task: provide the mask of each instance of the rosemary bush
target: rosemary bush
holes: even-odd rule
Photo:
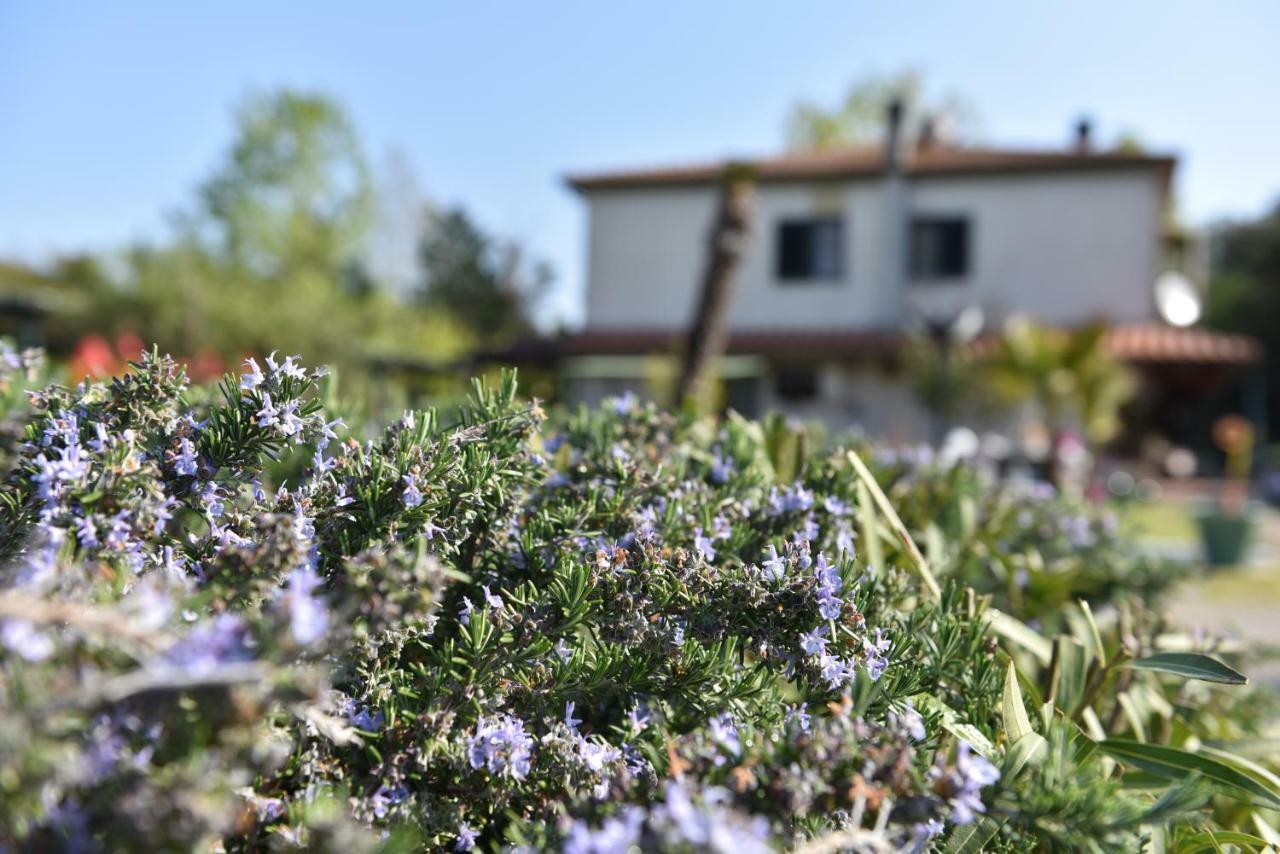
[[[0,847],[22,850],[570,850],[1027,850],[1197,850],[1205,844],[1264,845],[1280,795],[1266,756],[1228,750],[1264,734],[1272,711],[1207,642],[1180,638],[1137,593],[1156,591],[1163,577],[1110,531],[1105,518],[1058,498],[983,480],[972,472],[867,453],[797,454],[805,439],[742,420],[690,420],[622,399],[600,410],[547,415],[519,397],[510,375],[451,415],[412,411],[385,428],[344,425],[325,414],[323,373],[274,356],[209,390],[189,388],[180,366],[154,352],[112,382],[22,391],[38,378],[37,355],[0,352],[0,455],[7,466],[0,509]]]

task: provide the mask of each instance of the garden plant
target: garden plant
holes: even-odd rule
[[[802,851],[1261,850],[1275,841],[1280,782],[1272,772],[1271,697],[1245,685],[1232,649],[1168,626],[1157,603],[1172,570],[1139,555],[1104,513],[1033,484],[1005,483],[972,467],[874,447],[811,449],[802,431],[781,424],[669,414],[624,396],[601,408],[549,413],[518,395],[513,375],[476,389],[458,412],[411,411],[389,424],[342,424],[324,373],[272,353],[211,389],[190,386],[180,365],[153,350],[113,381],[43,387],[38,352],[0,352],[0,464],[0,850],[327,850]]]

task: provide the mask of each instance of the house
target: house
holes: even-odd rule
[[[926,439],[930,420],[912,392],[899,357],[909,329],[980,315],[989,331],[1016,314],[1066,328],[1104,318],[1113,352],[1138,364],[1240,366],[1258,360],[1256,345],[1249,341],[1167,326],[1158,317],[1152,286],[1161,271],[1187,265],[1185,243],[1171,237],[1166,224],[1174,157],[1094,150],[1085,122],[1063,151],[945,146],[930,136],[903,141],[894,113],[885,145],[733,161],[748,166],[756,178],[754,230],[739,267],[728,315],[729,345],[720,369],[730,405],[749,414],[773,409],[902,441]],[[710,228],[728,161],[576,175],[567,180],[586,205],[588,217],[586,321],[582,331],[556,342],[554,353],[570,399],[591,402],[627,390],[662,396],[697,302]]]

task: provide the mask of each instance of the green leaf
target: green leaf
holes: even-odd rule
[[[1217,789],[1220,793],[1272,809],[1280,809],[1280,792],[1258,780],[1223,762],[1206,756],[1170,747],[1120,739],[1109,739],[1099,744],[1099,748],[1108,755],[1135,768],[1160,778],[1180,781],[1191,773],[1198,772]]]
[[[911,558],[926,590],[934,601],[941,601],[942,597],[941,589],[932,573],[927,561],[889,500],[871,473],[856,452],[849,450],[846,455],[855,472],[870,492],[876,504],[893,532],[898,536],[904,549]]]
[[[1167,652],[1156,654],[1129,662],[1124,666],[1133,669],[1161,672],[1204,681],[1237,685],[1247,684],[1247,677],[1214,658],[1199,653]]]
[[[999,761],[999,751],[985,735],[973,725],[961,721],[956,711],[932,694],[920,693],[910,697],[917,709],[930,711],[940,717],[943,728],[956,737],[966,742],[981,756],[989,761],[995,762]]]
[[[985,613],[990,628],[996,633],[1030,652],[1043,664],[1049,664],[1052,654],[1052,645],[1049,640],[1020,621],[994,608],[988,608]]]
[[[1198,833],[1180,839],[1176,851],[1180,854],[1197,854],[1197,852],[1209,851],[1220,852],[1225,844],[1243,846],[1250,851],[1261,851],[1270,850],[1267,840],[1243,832],[1220,830],[1212,830]]]
[[[1054,656],[1056,668],[1056,683],[1053,687],[1052,695],[1056,706],[1072,716],[1083,699],[1088,682],[1090,665],[1093,659],[1084,645],[1073,637],[1059,634],[1054,640]]]
[[[1002,780],[1014,780],[1025,766],[1039,759],[1048,747],[1048,741],[1038,733],[1028,732],[1007,749],[1002,772]]]
[[[1010,660],[1007,665],[1003,692],[1002,711],[1007,738],[1010,745],[1016,744],[1025,736],[1034,732],[1026,712],[1018,682],[1015,665]]]
[[[1193,773],[1180,783],[1170,788],[1140,816],[1132,823],[1141,825],[1162,823],[1174,817],[1197,810],[1207,801],[1211,794],[1211,788],[1198,773]]]
[[[1000,826],[990,819],[985,817],[971,824],[955,827],[941,850],[947,854],[977,854],[982,851],[990,840],[996,836]]]
[[[1083,613],[1092,637],[1095,648],[1095,653],[1101,666],[1105,667],[1107,663],[1104,644],[1098,626],[1091,609],[1087,601],[1082,599],[1078,602]]]

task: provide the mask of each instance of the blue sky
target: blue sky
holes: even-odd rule
[[[569,170],[768,151],[781,145],[786,111],[799,97],[834,102],[853,78],[915,66],[935,93],[960,92],[977,107],[985,141],[1016,144],[1062,145],[1074,118],[1088,112],[1103,143],[1125,129],[1182,157],[1177,189],[1180,209],[1190,223],[1260,212],[1280,195],[1280,110],[1274,109],[1280,77],[1280,3],[1076,2],[714,2],[250,3],[66,3],[0,1],[0,252],[38,259],[60,250],[109,248],[129,239],[164,236],[168,214],[189,201],[192,188],[215,165],[229,138],[231,109],[247,90],[287,85],[327,90],[347,105],[376,167],[395,148],[411,160],[425,193],[438,202],[466,204],[488,228],[518,238],[555,265],[560,277],[551,312],[576,318],[582,285],[584,212],[560,179]]]

